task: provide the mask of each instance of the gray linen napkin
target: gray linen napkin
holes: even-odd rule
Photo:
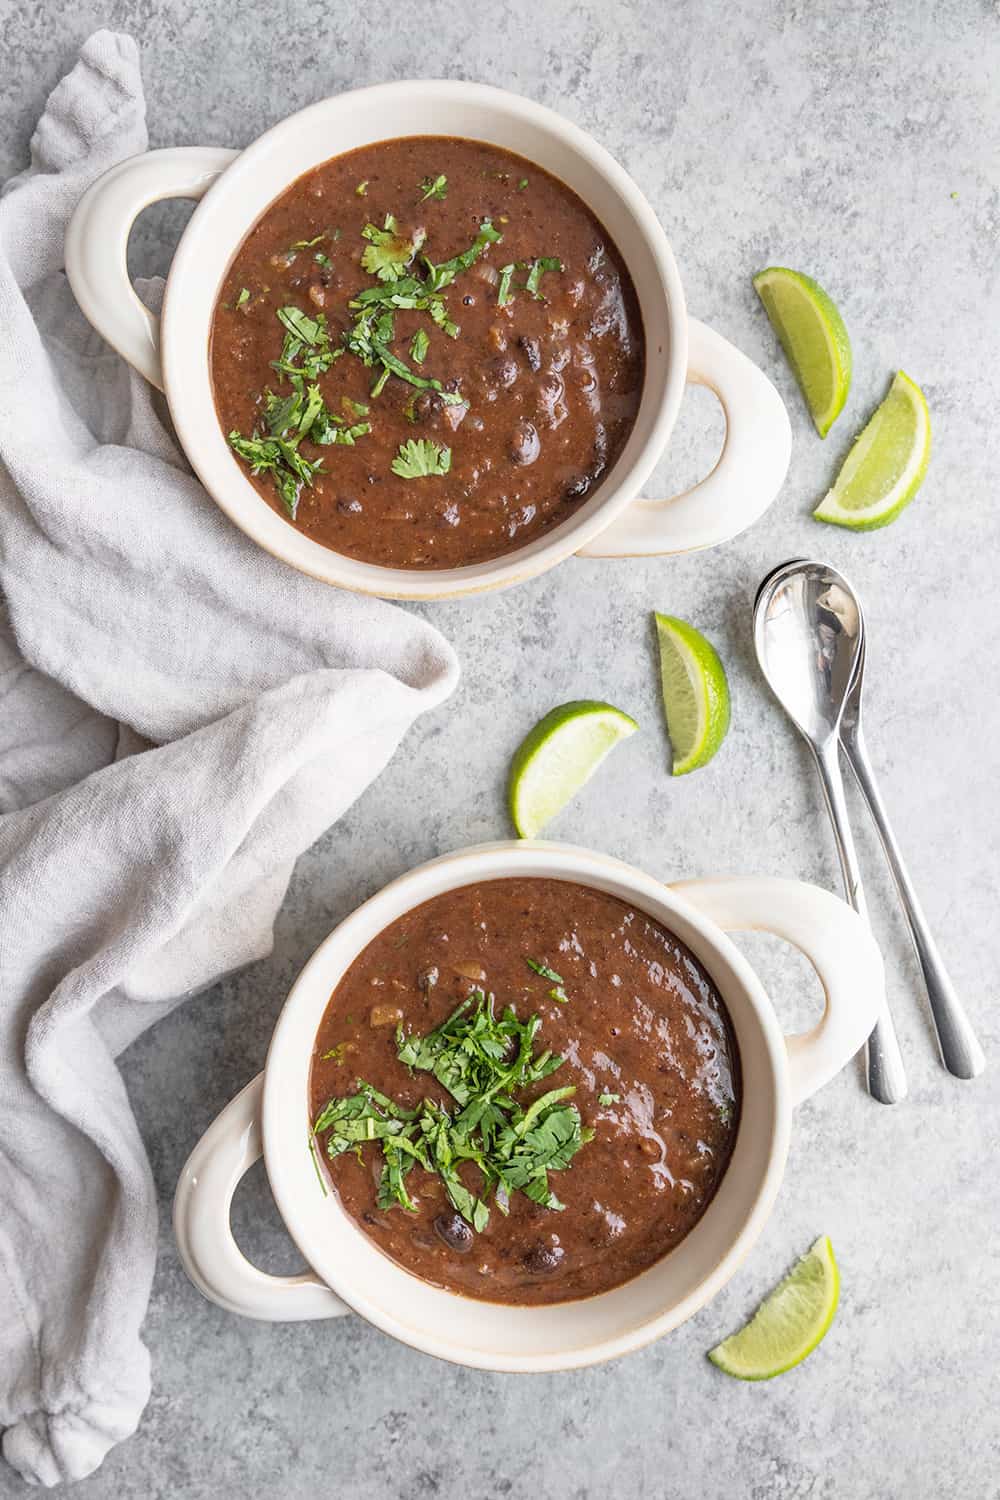
[[[193,479],[158,413],[159,399],[88,329],[61,272],[64,230],[75,203],[97,174],[147,145],[137,51],[130,38],[102,31],[89,40],[72,72],[55,88],[31,144],[31,165],[0,196],[0,592],[0,821],[0,1419],[5,1457],[25,1479],[49,1485],[93,1472],[112,1445],[134,1432],[150,1389],[148,1354],[139,1338],[156,1258],[156,1204],[150,1168],[113,1056],[171,1007],[221,974],[269,952],[274,919],[297,855],[340,815],[379,772],[416,716],[446,698],[458,678],[454,654],[434,629],[403,611],[323,587],[273,561],[229,525]]]

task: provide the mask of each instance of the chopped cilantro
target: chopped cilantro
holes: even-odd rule
[[[429,339],[425,330],[421,328],[416,331],[411,341],[410,350],[411,357],[416,364],[423,364],[429,345]]]
[[[356,187],[355,190],[356,195],[362,197],[367,195],[367,189],[370,181],[366,179],[359,182]]]
[[[427,257],[422,257],[427,271],[427,281],[432,290],[439,290],[451,283],[460,272],[470,269],[490,244],[502,241],[502,234],[494,228],[490,220],[482,220],[479,233],[469,248],[460,254],[438,265],[433,264]]]
[[[325,233],[321,233],[311,239],[294,242],[291,248],[294,251],[307,248],[312,248],[320,243],[326,237]]]
[[[277,491],[291,518],[295,519],[301,491],[303,485],[312,485],[315,474],[321,470],[321,463],[312,464],[298,453],[296,443],[274,438],[263,439],[256,433],[248,439],[235,430],[228,434],[228,440],[235,453],[249,465],[254,475],[266,472],[272,475]]]
[[[568,1002],[568,996],[561,984],[549,990],[549,997],[560,1003],[564,1003]]]
[[[547,271],[563,271],[563,263],[557,257],[540,257],[529,263],[522,261],[511,263],[501,268],[497,299],[498,306],[505,306],[513,297],[513,278],[515,271],[528,270],[528,275],[518,289],[526,291],[537,300],[544,300],[539,290],[542,275]]]
[[[297,307],[288,306],[277,309],[278,319],[291,335],[311,347],[321,341],[321,336],[325,331],[325,318],[314,319]]]
[[[368,423],[349,424],[328,410],[316,380],[343,351],[331,349],[324,314],[313,317],[293,305],[277,309],[277,317],[286,332],[281,357],[271,364],[280,377],[287,378],[291,390],[286,393],[264,392],[263,417],[267,437],[256,430],[248,438],[233,430],[227,438],[236,455],[249,465],[253,475],[269,473],[291,518],[295,520],[302,487],[312,485],[316,475],[322,471],[322,460],[312,462],[300,454],[299,445],[304,438],[320,446],[339,445],[353,446],[357,439],[372,431]]]
[[[314,261],[322,267],[329,270],[332,266],[332,263],[329,257],[323,252],[317,251],[314,256]]]
[[[599,1096],[598,1101],[599,1105],[606,1106],[620,1102],[620,1093],[602,1092]]]
[[[251,294],[248,288],[244,287],[240,291],[234,305],[236,309],[240,309],[250,300]]]
[[[400,445],[398,454],[391,466],[393,474],[405,479],[414,479],[420,477],[447,475],[451,466],[451,448],[443,447],[428,439],[410,439]]]
[[[570,1086],[548,1090],[524,1108],[515,1093],[541,1081],[562,1065],[562,1058],[545,1051],[536,1056],[532,1047],[541,1022],[536,1015],[521,1023],[510,1006],[497,1018],[493,998],[478,990],[436,1029],[425,1036],[407,1035],[397,1028],[397,1058],[412,1070],[430,1073],[454,1101],[448,1109],[425,1097],[418,1109],[408,1111],[361,1079],[354,1095],[330,1099],[313,1122],[313,1136],[325,1135],[325,1149],[330,1158],[377,1140],[384,1160],[378,1193],[379,1207],[416,1210],[404,1181],[414,1164],[438,1175],[453,1206],[479,1233],[489,1224],[489,1194],[501,1212],[507,1213],[511,1192],[522,1191],[535,1202],[557,1211],[563,1207],[551,1188],[548,1173],[565,1169],[594,1132],[583,1127],[576,1106],[567,1102],[576,1091]],[[470,1190],[457,1171],[464,1161],[478,1168],[482,1182],[478,1196]]]
[[[534,260],[525,283],[525,290],[537,300],[543,300],[539,291],[540,282],[543,273],[549,271],[563,271],[563,265],[560,259],[556,257],[542,257]]]
[[[432,179],[429,175],[419,184],[422,191],[421,202],[430,199],[441,201],[445,199],[447,191],[447,177],[442,174]]]
[[[530,958],[526,958],[525,961],[529,968],[541,977],[559,985],[564,983],[562,976],[557,973],[545,964]]]
[[[343,1063],[347,1045],[346,1041],[337,1044],[325,1053],[321,1055],[321,1060],[330,1060],[339,1065]]]
[[[517,263],[509,263],[501,268],[497,297],[497,304],[501,307],[505,306],[511,298],[511,284],[514,272],[517,267]]]
[[[516,190],[520,192],[524,191],[528,186],[529,181],[527,177],[522,177],[517,184]]]
[[[382,230],[369,222],[362,231],[362,235],[369,243],[363,254],[362,263],[365,270],[377,276],[382,281],[393,282],[403,277],[406,270],[423,241],[422,235],[409,239],[399,234],[397,221],[390,213],[386,217]]]

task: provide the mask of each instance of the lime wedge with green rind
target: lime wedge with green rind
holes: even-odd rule
[[[654,613],[660,657],[663,702],[673,754],[672,775],[681,776],[706,765],[720,748],[730,724],[730,697],[725,671],[718,655],[711,643],[693,626],[675,617]]]
[[[890,524],[915,497],[927,470],[931,449],[931,426],[928,406],[922,391],[903,371],[897,372],[889,392],[851,448],[834,485],[814,513],[814,518],[856,530],[871,530]]]
[[[817,1240],[786,1277],[765,1300],[744,1328],[712,1349],[707,1357],[725,1373],[746,1381],[766,1380],[785,1372],[803,1361],[821,1341],[831,1325],[838,1305],[840,1278],[830,1238],[823,1236]]]
[[[508,787],[509,809],[518,834],[524,838],[534,838],[571,799],[590,778],[617,743],[637,731],[637,721],[610,704],[592,700],[578,700],[553,708],[525,737],[512,759]]]
[[[846,327],[838,308],[821,286],[809,276],[785,267],[769,267],[754,277],[754,284],[796,377],[820,436],[825,437],[843,408],[850,388],[852,368],[852,351]]]

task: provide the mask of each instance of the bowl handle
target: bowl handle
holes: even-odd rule
[[[754,523],[774,500],[784,480],[791,454],[791,430],[788,414],[780,395],[766,375],[726,339],[694,318],[688,320],[689,344],[687,383],[707,386],[718,397],[727,423],[722,451],[710,474],[685,493],[669,499],[638,499],[577,555],[604,558],[680,553],[707,548],[730,539]]]
[[[152,384],[163,389],[159,350],[159,319],[140,301],[129,279],[126,259],[130,230],[139,213],[152,203],[169,198],[201,199],[238,153],[224,148],[187,147],[156,150],[129,158],[102,175],[82,197],[69,224],[65,244],[65,268],[76,299],[93,328]]]
[[[202,1294],[230,1311],[265,1321],[299,1321],[335,1317],[351,1311],[313,1272],[290,1276],[275,1276],[260,1271],[243,1256],[231,1231],[230,1216],[231,1201],[239,1181],[262,1154],[260,1118],[264,1073],[253,1079],[222,1111],[196,1145],[184,1167],[175,1194],[173,1216],[174,1229],[181,1260],[190,1279]]]
[[[827,999],[822,1017],[811,1031],[786,1038],[793,1105],[801,1103],[834,1077],[863,1045],[874,1026],[885,996],[883,959],[869,928],[849,906],[831,893],[806,883],[780,878],[737,877],[679,882],[670,888],[725,931],[764,930],[784,939],[800,950],[816,969]]]

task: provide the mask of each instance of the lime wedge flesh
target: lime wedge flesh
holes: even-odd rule
[[[763,1303],[743,1329],[711,1350],[707,1357],[727,1374],[748,1381],[765,1380],[785,1372],[801,1362],[822,1340],[832,1323],[838,1305],[840,1277],[829,1237],[820,1237]]]
[[[844,321],[834,302],[817,282],[802,273],[783,267],[769,267],[754,278],[754,285],[776,332],[802,391],[819,435],[825,437],[843,408],[850,388],[852,367],[851,345]]]
[[[581,699],[555,707],[531,730],[516,752],[511,765],[508,789],[510,812],[519,836],[532,839],[558,813],[594,773],[617,743],[634,733],[639,726],[631,717],[606,702]]]
[[[681,776],[706,765],[720,748],[730,724],[730,696],[725,672],[720,658],[711,643],[690,624],[675,617],[655,613],[660,659],[663,702],[673,754],[672,775]]]
[[[814,513],[816,519],[856,530],[872,530],[886,525],[893,521],[916,495],[925,475],[930,458],[931,428],[929,411],[922,390],[901,370],[896,375],[887,395],[853,445],[833,486]]]

